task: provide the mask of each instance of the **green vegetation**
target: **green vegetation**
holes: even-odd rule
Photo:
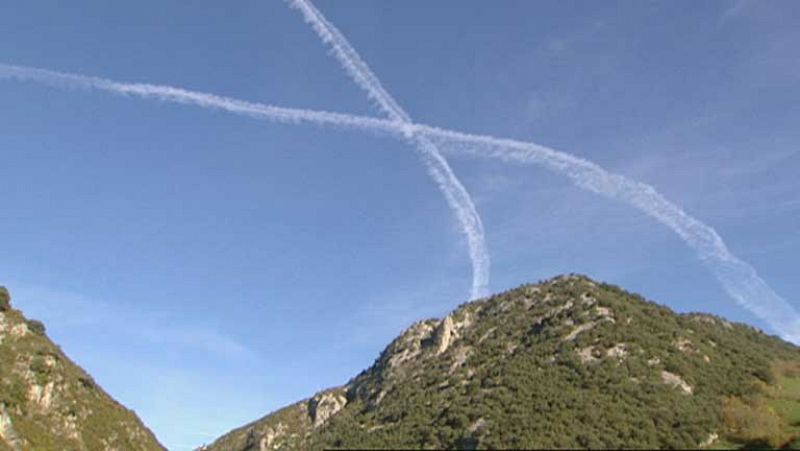
[[[34,319],[30,319],[26,321],[26,323],[29,329],[33,332],[39,335],[45,335],[46,329],[44,324],[40,321]]]
[[[7,311],[10,307],[10,295],[8,291],[5,286],[0,286],[0,311]]]
[[[46,337],[44,325],[40,321],[28,320],[18,311],[11,308],[7,301],[7,291],[3,289],[0,293],[0,409],[11,421],[6,425],[17,439],[18,450],[86,450],[105,449],[158,450],[163,449],[152,434],[133,413],[117,403],[92,381],[91,377],[71,361]],[[0,450],[16,448],[0,436]]]
[[[210,449],[249,449],[235,444],[264,442],[269,449],[378,448],[424,449],[429,448],[489,449],[516,448],[696,448],[702,446],[781,446],[797,437],[797,368],[800,358],[796,347],[749,327],[704,314],[679,314],[612,285],[600,284],[580,276],[564,276],[536,285],[527,285],[480,301],[463,304],[444,321],[428,320],[414,325],[392,342],[371,367],[346,384],[347,404],[321,425],[314,427],[303,401],[232,432],[211,445]]]
[[[723,402],[723,414],[726,440],[714,447],[719,449],[756,448],[789,448],[796,449],[800,443],[800,362],[794,361],[776,363],[772,369],[773,384],[754,383],[749,393],[739,397],[726,397]]]

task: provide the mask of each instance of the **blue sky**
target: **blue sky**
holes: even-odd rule
[[[189,107],[4,81],[0,84],[1,240],[0,279],[26,314],[44,320],[51,336],[116,398],[135,410],[170,449],[188,449],[317,390],[342,383],[369,365],[391,338],[416,319],[442,315],[469,297],[470,271],[467,249],[452,213],[411,150],[399,141],[347,131],[270,124]],[[800,233],[800,29],[800,4],[792,1],[752,2],[318,2],[317,6],[346,35],[398,101],[417,121],[459,130],[537,142],[592,160],[608,169],[648,183],[719,232],[735,254],[752,264],[773,289],[798,308]],[[75,5],[37,0],[0,6],[0,61],[128,81],[166,84],[272,104],[364,114],[376,114],[298,15],[281,1],[115,3],[88,1]],[[693,253],[671,231],[628,206],[577,189],[564,178],[533,167],[516,167],[493,161],[451,158],[451,165],[472,195],[483,218],[492,259],[492,292],[566,272],[578,272],[623,286],[681,311],[703,310],[766,328],[755,316],[735,304]]]

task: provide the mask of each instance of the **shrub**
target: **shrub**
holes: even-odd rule
[[[773,373],[775,378],[784,377],[800,377],[800,361],[778,361],[773,367]]]
[[[744,401],[737,397],[725,397],[723,404],[723,414],[724,424],[731,438],[748,446],[776,448],[785,440],[781,427],[781,420],[767,404],[763,397],[757,396]]]
[[[10,295],[8,291],[5,287],[1,286],[0,287],[0,311],[4,311],[10,309]]]
[[[49,378],[51,372],[51,368],[47,364],[45,360],[42,356],[38,356],[32,360],[30,365],[30,369],[33,373],[35,377],[36,381],[39,385],[45,385]]]
[[[33,332],[39,335],[45,335],[46,328],[44,324],[40,321],[34,319],[26,320],[27,327]]]

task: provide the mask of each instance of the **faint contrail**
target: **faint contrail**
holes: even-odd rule
[[[653,187],[607,171],[590,161],[537,144],[453,131],[420,124],[406,124],[388,120],[321,111],[276,107],[166,86],[122,83],[106,79],[0,64],[0,79],[13,79],[33,81],[56,87],[94,89],[226,111],[258,119],[291,124],[303,123],[357,129],[404,139],[409,135],[422,134],[454,154],[501,159],[508,162],[540,165],[554,172],[567,176],[578,186],[602,195],[627,202],[672,229],[696,252],[703,263],[710,268],[732,298],[767,323],[786,340],[800,344],[800,317],[795,309],[771,289],[757,274],[753,268],[733,255],[715,230],[694,218],[659,194]]]
[[[444,195],[450,207],[455,213],[467,239],[473,273],[472,299],[487,295],[490,273],[490,259],[485,240],[485,234],[479,214],[468,192],[450,168],[446,160],[432,142],[426,136],[409,134],[405,137],[409,143],[413,144],[427,168],[428,172]],[[339,30],[308,0],[287,0],[290,6],[301,11],[306,22],[310,24],[321,40],[332,49],[333,54],[357,85],[365,91],[369,97],[391,120],[408,124],[412,123],[410,116],[385,89],[366,63]]]

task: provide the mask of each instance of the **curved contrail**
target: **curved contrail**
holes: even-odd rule
[[[621,200],[635,207],[670,228],[695,251],[702,262],[712,271],[728,293],[739,304],[765,321],[784,338],[795,343],[800,343],[800,315],[791,305],[772,290],[750,265],[733,255],[717,232],[665,198],[651,186],[607,171],[595,163],[557,150],[536,144],[452,131],[424,125],[417,125],[419,131],[453,152],[487,158],[498,158],[504,161],[539,165],[569,178],[580,187],[607,197]]]
[[[454,211],[467,238],[473,273],[472,294],[473,299],[487,295],[490,273],[490,259],[485,240],[485,232],[478,212],[468,192],[453,172],[435,145],[424,135],[408,133],[405,138],[409,143],[414,145],[428,172],[444,195],[450,207]],[[330,46],[334,55],[348,74],[367,95],[391,120],[405,124],[412,124],[411,118],[408,114],[385,89],[377,77],[344,36],[309,0],[286,0],[291,7],[299,10],[325,45]]]
[[[14,79],[32,81],[62,88],[92,89],[220,110],[268,121],[294,124],[305,123],[362,130],[403,139],[416,133],[424,135],[454,154],[501,159],[508,162],[540,165],[552,171],[568,177],[578,186],[610,198],[621,200],[637,208],[673,230],[693,249],[704,264],[712,271],[731,297],[739,304],[763,320],[786,340],[800,344],[800,314],[764,282],[750,265],[734,256],[714,229],[704,224],[661,196],[652,186],[607,171],[590,161],[541,145],[483,135],[470,134],[419,124],[407,124],[394,121],[330,112],[279,107],[159,85],[121,83],[106,79],[25,67],[0,64],[0,79]]]

